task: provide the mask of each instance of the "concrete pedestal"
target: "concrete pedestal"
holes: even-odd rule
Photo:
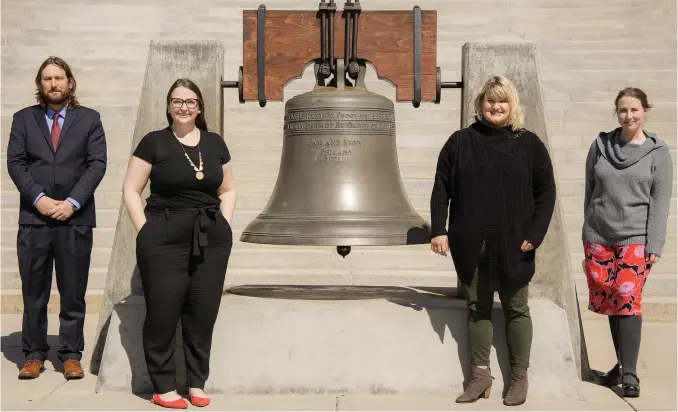
[[[206,388],[207,392],[234,394],[321,394],[330,393],[456,396],[470,373],[466,325],[465,301],[426,291],[397,287],[308,286],[240,286],[229,290],[223,297],[212,344],[211,372]],[[562,308],[545,299],[531,300],[534,335],[529,373],[531,393],[557,398],[577,398],[579,378],[570,340],[566,314]],[[152,392],[143,356],[141,334],[145,310],[143,297],[133,296],[116,305],[112,314],[98,381],[98,390]],[[491,362],[495,390],[502,390],[510,372],[502,310],[497,302],[494,313],[494,338]],[[179,338],[176,358],[181,384],[185,371]]]

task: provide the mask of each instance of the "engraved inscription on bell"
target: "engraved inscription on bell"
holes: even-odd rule
[[[399,245],[429,242],[426,222],[413,209],[402,185],[397,157],[395,119],[393,103],[384,97],[361,88],[346,88],[318,87],[312,91],[292,98],[286,103],[283,131],[283,147],[279,172],[274,190],[263,212],[247,226],[241,237],[243,242],[278,244],[352,246],[357,245]]]
[[[318,109],[308,112],[293,112],[286,114],[284,129],[286,136],[296,132],[315,132],[319,130],[332,130],[332,132],[337,134],[370,131],[395,134],[394,114],[385,111],[373,110],[368,110],[363,112],[355,111],[334,111]]]
[[[316,149],[315,153],[317,162],[325,162],[329,161],[334,162],[347,162],[351,161],[351,156],[354,150],[358,150],[362,145],[362,140],[358,139],[336,139],[326,140],[309,138],[308,145]]]

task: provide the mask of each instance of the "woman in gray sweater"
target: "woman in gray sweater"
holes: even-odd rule
[[[672,162],[667,145],[654,134],[642,129],[646,114],[650,107],[645,92],[636,88],[626,88],[619,92],[615,101],[617,118],[621,127],[600,134],[590,147],[586,163],[585,216],[582,233],[585,253],[585,269],[589,291],[589,310],[608,317],[618,362],[603,378],[606,384],[615,386],[622,382],[623,396],[636,398],[640,393],[639,380],[636,374],[636,365],[639,351],[642,321],[642,290],[651,268],[660,258],[665,239],[673,174]]]

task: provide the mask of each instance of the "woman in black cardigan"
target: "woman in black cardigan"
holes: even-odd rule
[[[507,340],[512,370],[510,386],[504,400],[505,405],[519,405],[525,402],[528,385],[527,375],[532,337],[532,325],[528,304],[528,285],[535,272],[535,252],[545,237],[555,205],[556,191],[552,165],[547,149],[538,136],[522,127],[524,121],[515,87],[507,78],[494,76],[485,83],[475,100],[476,121],[470,126],[452,134],[443,147],[439,156],[431,199],[432,251],[446,257],[449,248],[467,302],[469,344],[471,352],[472,377],[464,393],[457,398],[457,402],[473,402],[482,397],[489,397],[492,378],[489,366],[492,337],[491,316],[494,292],[498,291],[506,321]],[[449,216],[449,224],[446,232],[446,220]]]

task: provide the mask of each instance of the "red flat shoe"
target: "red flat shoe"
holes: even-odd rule
[[[194,406],[199,407],[204,407],[209,405],[210,403],[210,398],[204,398],[191,395],[190,397],[190,401]]]
[[[160,398],[158,394],[154,394],[151,402],[158,405],[166,408],[177,409],[186,409],[188,405],[184,399],[182,398],[172,401],[165,401]]]

